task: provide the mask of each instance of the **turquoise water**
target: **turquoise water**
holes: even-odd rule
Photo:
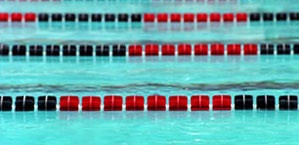
[[[299,61],[299,56],[294,55],[292,56],[287,55],[285,56],[219,56],[178,57],[114,58],[103,58],[99,57],[89,58],[74,57],[68,58],[56,57],[52,58],[46,57],[2,57],[0,64],[1,68],[0,72],[1,76],[0,79],[1,83],[0,94],[13,94],[24,95],[24,92],[29,95],[52,94],[58,95],[74,94],[78,94],[79,96],[96,94],[102,96],[110,94],[133,95],[131,94],[150,95],[154,94],[169,95],[174,95],[183,94],[187,95],[198,94],[237,94],[249,93],[258,94],[272,94],[276,95],[283,94],[298,94],[299,69],[297,65]]]
[[[225,56],[171,57],[146,57],[139,58],[85,57],[0,57],[0,95],[10,95],[14,97],[20,95],[31,95],[36,97],[42,95],[54,95],[58,97],[64,95],[76,95],[80,96],[93,95],[103,96],[112,94],[125,96],[130,95],[141,95],[146,96],[155,94],[166,95],[187,95],[206,94],[210,96],[218,94],[228,94],[233,96],[239,94],[250,94],[254,96],[267,94],[276,96],[276,105],[279,95],[291,94],[299,95],[299,56],[293,55],[284,56]],[[246,145],[259,144],[298,144],[299,111],[233,111],[182,112],[91,112],[0,112],[0,145],[9,145],[29,144],[33,145],[48,144],[54,145],[83,144],[122,144],[126,145],[161,144],[242,144]],[[66,44],[70,43],[83,44],[123,43],[128,44],[143,43],[212,43],[216,42],[231,43],[294,43],[298,41],[299,22],[287,22],[281,23],[262,23],[190,25],[160,25],[148,26],[144,24],[130,25],[117,24],[81,25],[76,23],[62,24],[0,24],[0,43],[11,44]],[[29,2],[0,2],[0,12],[126,12],[130,13],[137,12],[265,12],[297,11],[299,7],[296,0],[281,1],[273,0],[244,0],[222,3],[207,3],[160,1],[98,1],[86,2],[82,1],[62,2],[37,2],[33,4]]]
[[[299,57],[295,56],[272,56],[266,57],[257,56],[253,57],[210,57],[178,58],[172,57],[166,58],[134,60],[130,59],[110,58],[103,59],[97,58],[92,59],[70,58],[66,59],[52,58],[18,58],[12,57],[1,60],[0,94],[14,96],[27,94],[35,96],[47,94],[59,95],[98,95],[102,97],[109,94],[130,95],[136,94],[145,96],[155,94],[168,95],[182,95],[207,94],[211,96],[217,94],[228,94],[233,95],[246,93],[254,95],[269,94],[275,95],[277,100],[279,95],[288,94],[298,95],[298,78],[299,70],[297,66]],[[35,145],[44,144],[133,144],[232,144],[297,144],[298,117],[298,111],[238,111],[183,112],[89,112],[0,112],[1,144],[31,144]]]
[[[244,111],[236,112],[234,112],[136,112],[68,112],[46,112],[24,113],[0,113],[1,144],[32,144],[36,145],[49,144],[57,145],[58,144],[86,144],[90,145],[99,144],[136,144],[140,145],[163,144],[245,144],[298,144],[298,139],[297,135],[298,127],[298,119],[299,115],[297,111],[282,111],[278,112],[274,111]]]

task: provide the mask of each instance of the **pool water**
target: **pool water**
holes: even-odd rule
[[[295,56],[271,56],[265,57],[258,56],[254,57],[209,57],[205,58],[195,57],[190,60],[170,57],[166,60],[161,58],[156,60],[146,61],[146,59],[136,60],[110,59],[88,59],[70,58],[56,61],[40,60],[36,58],[25,60],[13,57],[1,61],[0,79],[1,83],[0,94],[8,94],[13,96],[22,95],[32,95],[36,97],[44,94],[57,96],[66,95],[79,95],[80,97],[88,95],[97,95],[101,96],[115,94],[124,96],[129,95],[142,95],[146,96],[155,94],[166,95],[187,95],[206,94],[210,96],[217,94],[229,94],[233,96],[239,94],[250,94],[254,96],[266,94],[277,96],[287,94],[298,94],[298,78],[299,70],[297,66],[299,57]],[[172,112],[142,112],[130,112],[126,111],[118,112],[0,112],[0,118],[1,137],[0,144],[90,144],[227,144],[297,144],[298,111],[238,111],[234,111]]]
[[[0,78],[2,84],[0,90],[1,94],[27,95],[40,95],[45,93],[59,95],[73,94],[78,96],[96,94],[102,96],[110,94],[133,95],[133,94],[148,95],[158,94],[163,95],[175,95],[182,94],[188,95],[201,93],[210,95],[215,94],[239,94],[247,93],[276,95],[298,93],[299,69],[297,65],[299,62],[299,56],[294,55],[292,56],[287,55],[285,56],[220,56],[170,57],[164,56],[160,57],[132,58],[121,57],[117,58],[102,57],[93,58],[69,57],[65,58],[57,57],[52,58],[34,57],[2,57],[0,64],[3,69],[0,70],[1,77]],[[273,91],[261,91],[269,89]]]
[[[299,55],[285,55],[259,56],[224,56],[126,57],[31,57],[0,56],[0,96],[9,95],[13,97],[27,95],[37,97],[43,95],[53,95],[57,96],[70,95],[86,96],[91,95],[103,96],[108,95],[141,95],[145,96],[157,94],[166,96],[177,95],[186,95],[190,101],[191,95],[202,94],[212,96],[218,94],[227,94],[233,96],[241,94],[249,94],[254,96],[254,105],[256,95],[274,95],[278,106],[278,96],[283,95],[299,95]],[[298,144],[299,115],[298,111],[259,111],[255,109],[251,111],[203,111],[193,112],[189,111],[159,112],[139,111],[105,112],[55,112],[0,112],[0,145],[39,144],[63,145],[72,144],[122,144],[126,145],[165,144],[242,144],[246,145],[259,144]],[[148,26],[144,23],[133,25],[114,24],[82,25],[78,23],[58,24],[42,24],[38,23],[28,24],[11,24],[0,23],[0,43],[12,45],[17,44],[67,44],[71,43],[80,44],[137,44],[155,43],[162,44],[169,43],[173,44],[184,43],[262,43],[299,43],[298,35],[299,27],[298,22],[276,22],[266,23],[222,24],[187,25],[183,24],[175,25],[171,24]],[[99,12],[126,13],[141,12],[178,12],[182,13],[189,12],[265,12],[298,11],[299,7],[296,0],[283,1],[269,0],[265,1],[251,0],[234,0],[229,2],[203,3],[192,2],[158,1],[145,1],[74,1],[52,2],[16,2],[0,1],[0,12]]]
[[[161,144],[242,144],[298,144],[297,136],[299,111],[242,111],[222,112],[217,112],[41,112],[11,113],[9,112],[0,114],[1,127],[1,144],[32,144],[36,145],[45,144],[51,144],[55,145],[64,144],[86,144],[90,145],[99,144],[136,144],[140,145]]]

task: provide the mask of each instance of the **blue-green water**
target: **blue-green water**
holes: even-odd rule
[[[109,94],[130,95],[150,95],[155,94],[168,95],[182,95],[207,94],[211,96],[217,94],[250,94],[254,95],[271,94],[277,96],[285,94],[293,94],[298,95],[298,78],[299,70],[297,66],[299,60],[298,56],[271,56],[267,57],[258,56],[254,57],[195,57],[190,60],[171,57],[167,59],[160,58],[151,60],[143,59],[139,60],[125,59],[104,59],[96,58],[83,60],[78,58],[61,59],[31,58],[23,59],[11,57],[1,61],[0,79],[1,83],[0,95],[32,95],[36,97],[45,94],[58,96],[63,95],[98,95],[102,97]],[[254,111],[248,111],[168,112],[85,112],[0,112],[1,144],[32,144],[36,145],[45,144],[181,144],[297,144],[298,116],[298,111]]]
[[[250,144],[298,144],[297,132],[299,128],[298,119],[299,115],[297,111],[283,111],[279,112],[273,111],[239,111],[231,112],[138,112],[52,112],[18,113],[1,113],[0,116],[1,139],[0,144],[6,145],[7,144],[30,144],[39,145],[50,144],[54,145],[67,144],[86,144],[90,145],[99,144],[122,144],[126,145],[136,144],[140,145],[163,144],[176,144],[180,145],[185,144],[242,144],[246,145]]]
[[[79,96],[96,94],[97,95],[119,94],[126,95],[132,94],[149,95],[155,94],[168,95],[175,95],[182,94],[189,95],[201,93],[211,95],[215,93],[226,94],[250,93],[257,94],[298,94],[299,69],[297,65],[299,62],[299,56],[293,55],[291,56],[288,55],[284,56],[219,56],[171,57],[161,57],[131,58],[93,57],[89,58],[73,57],[69,58],[57,57],[1,57],[0,65],[2,69],[0,71],[0,79],[1,83],[0,94],[15,94],[24,95],[24,92],[29,95],[37,95],[43,93],[52,93],[57,95],[78,94]],[[269,89],[273,91],[261,91]]]
[[[293,55],[285,56],[221,56],[175,57],[109,58],[93,57],[88,58],[80,57],[0,57],[0,95],[31,95],[36,97],[40,95],[76,95],[80,96],[91,95],[103,96],[112,94],[125,96],[130,95],[141,95],[146,96],[155,94],[166,95],[187,95],[204,94],[211,96],[217,94],[228,94],[233,96],[239,94],[250,94],[254,96],[266,94],[276,96],[276,104],[279,95],[289,94],[299,95],[299,56]],[[246,145],[259,144],[298,144],[298,137],[299,119],[298,111],[238,111],[181,112],[90,112],[0,112],[0,145],[18,145],[22,144],[41,145],[47,144],[56,145],[99,144],[103,145],[110,144],[138,145],[149,144],[242,144]],[[8,44],[61,44],[74,43],[81,44],[124,43],[128,44],[139,43],[198,43],[202,42],[211,43],[215,42],[232,43],[291,43],[298,42],[298,22],[287,22],[261,23],[201,25],[162,25],[146,26],[143,22],[139,25],[107,24],[94,25],[90,24],[81,25],[77,23],[63,24],[10,24],[0,23],[0,42]],[[297,11],[299,7],[295,4],[297,0],[280,1],[274,0],[237,0],[231,3],[207,3],[160,1],[108,1],[100,2],[96,1],[86,2],[82,1],[62,2],[0,2],[0,12],[112,12],[116,13],[125,12],[181,12],[266,12]]]

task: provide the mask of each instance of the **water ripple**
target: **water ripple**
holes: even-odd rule
[[[63,84],[59,85],[37,84],[28,84],[18,85],[4,84],[0,86],[0,91],[6,92],[4,91],[20,92],[24,91],[29,92],[41,92],[39,91],[48,92],[88,92],[99,91],[99,90],[108,92],[112,92],[117,90],[119,91],[151,89],[155,89],[162,90],[160,89],[180,90],[187,90],[210,91],[230,90],[239,91],[257,90],[262,89],[274,89],[278,90],[287,89],[299,89],[299,83],[285,83],[269,81],[262,82],[248,82],[240,83],[218,84],[172,84],[150,83],[133,84],[123,85],[97,85],[75,84]]]

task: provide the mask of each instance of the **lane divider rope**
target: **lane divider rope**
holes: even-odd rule
[[[216,44],[143,44],[145,45],[139,44],[127,45],[123,44],[107,45],[106,44],[100,45],[78,44],[58,45],[12,45],[0,44],[0,56],[127,56],[131,57],[136,56],[183,56],[220,55],[286,55],[299,55],[299,43],[291,44],[287,43],[283,44],[265,44],[267,43],[259,44],[252,43],[248,44],[224,44],[218,43]]]
[[[212,96],[211,104],[209,95],[193,95],[190,99],[190,104],[188,104],[188,96],[180,95],[169,96],[169,101],[167,106],[166,101],[166,96],[158,95],[147,96],[147,104],[145,104],[145,97],[137,95],[129,96],[125,96],[125,104],[123,104],[123,96],[112,95],[103,97],[103,106],[101,103],[102,101],[100,96],[84,96],[80,106],[80,100],[78,96],[60,96],[59,107],[57,104],[57,98],[54,96],[39,96],[37,104],[35,106],[35,98],[32,96],[17,96],[15,100],[15,111],[34,111],[37,105],[37,111],[55,111],[58,109],[61,111],[102,111],[100,110],[109,111],[120,111],[124,110],[129,111],[143,111],[147,109],[149,111],[187,111],[189,110],[194,111],[223,110],[232,110],[233,107],[236,110],[252,110],[255,108],[258,110],[273,110],[277,109],[282,110],[298,110],[298,97],[295,95],[283,95],[279,96],[279,103],[277,106],[274,95],[260,95],[256,96],[256,105],[254,105],[253,100],[254,100],[252,95],[236,95],[234,98],[234,103],[232,103],[232,97],[229,95],[216,95]],[[0,96],[1,103],[0,111],[13,111],[13,98],[10,96]]]
[[[260,13],[256,12],[248,13],[243,12],[237,13],[221,13],[217,12],[209,13],[150,13],[117,13],[119,14],[111,13],[104,13],[106,14],[98,13],[91,13],[93,14],[85,13],[35,13],[31,12],[25,13],[16,12],[10,13],[4,12],[0,12],[0,22],[91,22],[125,22],[129,22],[162,23],[204,23],[213,22],[218,23],[222,22],[226,23],[237,22],[258,22],[291,21],[299,21],[299,12],[268,12]]]

